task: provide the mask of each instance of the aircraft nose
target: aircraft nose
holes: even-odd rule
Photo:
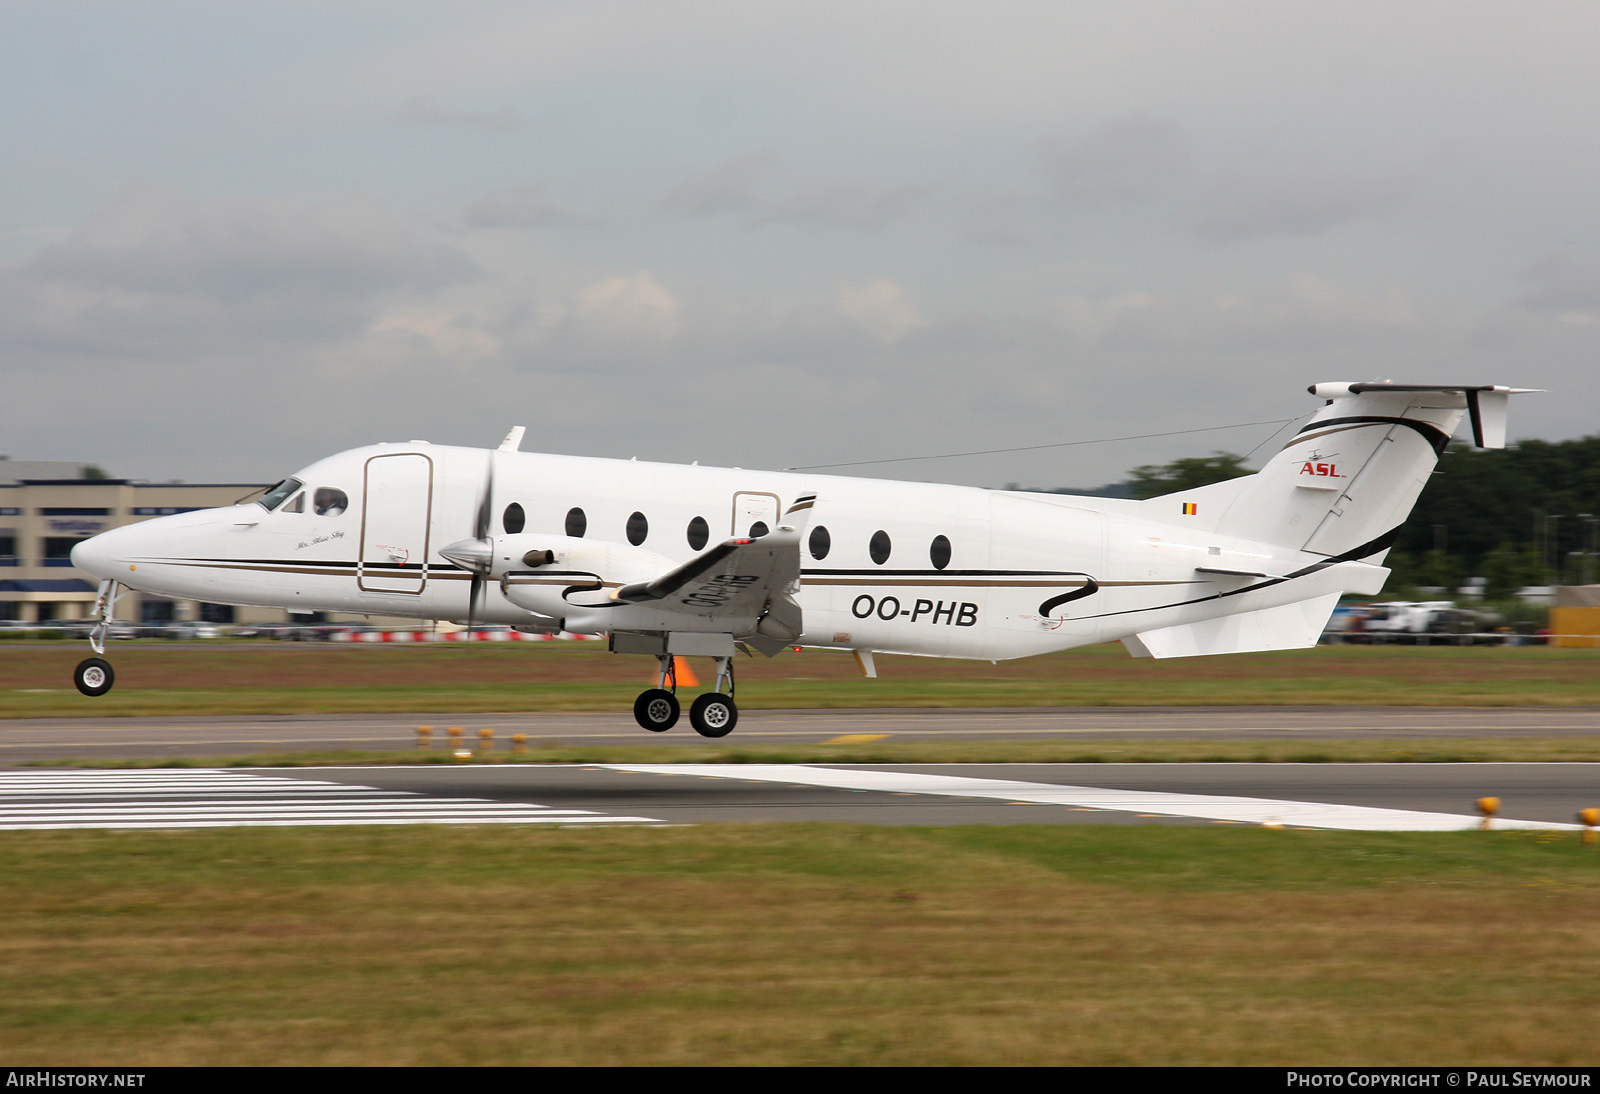
[[[73,566],[101,579],[110,579],[126,568],[116,548],[117,533],[123,529],[114,529],[81,541],[73,546],[70,556]]]
[[[109,555],[101,541],[104,535],[98,535],[82,541],[73,546],[70,553],[70,558],[73,566],[102,579],[109,578]]]

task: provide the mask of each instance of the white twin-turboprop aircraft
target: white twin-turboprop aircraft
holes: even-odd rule
[[[1327,382],[1308,389],[1327,402],[1256,474],[1140,502],[880,480],[521,453],[522,426],[493,451],[408,442],[354,449],[314,463],[248,503],[164,517],[108,531],[74,547],[73,564],[102,579],[93,646],[100,655],[120,586],[180,598],[246,605],[509,625],[523,631],[608,636],[613,652],[654,655],[660,663],[658,686],[640,694],[633,711],[641,727],[663,732],[679,719],[674,657],[714,657],[717,685],[691,705],[690,722],[705,737],[723,737],[735,724],[733,655],[740,648],[774,656],[788,646],[852,650],[869,676],[877,653],[1000,660],[1118,639],[1136,656],[1161,658],[1310,647],[1342,594],[1374,595],[1384,585],[1386,552],[1464,414],[1479,447],[1503,448],[1510,387]],[[91,696],[111,689],[112,667],[96,656],[77,666],[76,685]]]

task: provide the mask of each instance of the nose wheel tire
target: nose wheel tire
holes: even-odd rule
[[[111,690],[114,682],[114,674],[111,664],[97,656],[83,660],[74,669],[74,683],[81,693],[88,696],[100,696]]]
[[[735,727],[738,717],[737,707],[731,697],[718,693],[706,693],[699,696],[691,706],[690,721],[697,733],[709,738],[719,738],[727,735]]]
[[[674,695],[668,690],[658,688],[647,690],[639,695],[634,705],[634,716],[640,727],[653,732],[663,732],[670,729],[678,721],[680,714],[680,704]]]

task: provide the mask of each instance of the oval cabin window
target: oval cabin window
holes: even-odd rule
[[[587,519],[583,508],[574,507],[568,511],[565,522],[565,532],[569,537],[580,538],[585,535],[587,527]]]
[[[948,566],[951,558],[951,543],[945,535],[938,535],[933,540],[930,546],[930,559],[935,569],[942,570]]]
[[[809,537],[809,551],[813,558],[820,561],[826,558],[831,547],[831,537],[826,527],[820,525],[813,528]]]
[[[709,527],[707,522],[703,517],[697,516],[690,520],[687,527],[687,541],[692,550],[699,551],[705,547],[709,539]]]
[[[626,535],[629,543],[635,546],[641,545],[646,539],[648,535],[648,522],[646,517],[640,512],[635,511],[628,519],[626,525]]]
[[[872,535],[869,545],[869,554],[873,564],[882,565],[890,558],[891,548],[891,541],[889,535],[884,530],[879,530]]]
[[[524,508],[518,503],[513,502],[506,507],[503,514],[502,523],[506,534],[517,534],[523,532],[526,522]]]

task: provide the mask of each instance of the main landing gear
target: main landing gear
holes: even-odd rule
[[[81,661],[74,670],[74,685],[85,696],[97,697],[110,691],[114,683],[115,675],[111,665],[104,658],[106,638],[113,616],[119,585],[117,581],[107,580],[101,582],[95,608],[100,620],[90,631],[89,640],[96,656]]]
[[[734,686],[733,658],[718,656],[715,690],[698,696],[691,705],[689,719],[696,732],[708,738],[719,738],[727,735],[737,724],[738,710],[733,698]],[[653,732],[663,732],[673,727],[679,719],[681,708],[675,693],[677,686],[675,660],[671,655],[658,655],[660,670],[658,686],[641,693],[634,704],[634,717],[641,727]],[[728,693],[722,694],[725,682]]]

